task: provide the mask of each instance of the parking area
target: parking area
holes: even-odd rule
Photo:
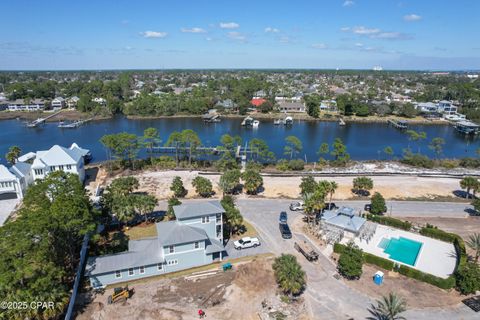
[[[260,246],[240,250],[236,250],[234,247],[234,240],[228,241],[228,242],[225,247],[226,248],[227,256],[223,257],[226,259],[234,259],[243,257],[256,255],[268,253],[271,253],[272,251],[270,247],[270,243],[264,240],[261,236],[256,236],[259,240],[260,244]]]
[[[16,206],[20,201],[19,199],[2,199],[4,200],[0,200],[0,225],[1,227],[14,210]]]

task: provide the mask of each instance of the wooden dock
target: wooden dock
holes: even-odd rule
[[[27,127],[32,128],[36,127],[41,124],[45,123],[46,121],[47,120],[61,113],[62,112],[61,110],[48,116],[44,118],[39,118],[33,121],[27,123]]]
[[[402,129],[401,130],[409,128],[408,127],[408,122],[406,121],[397,121],[390,119],[388,120],[388,124],[389,124],[398,129]]]

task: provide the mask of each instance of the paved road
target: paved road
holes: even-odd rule
[[[3,199],[5,200],[0,200],[0,225],[1,227],[4,223],[12,213],[14,209],[19,202],[19,200],[17,199]]]
[[[278,228],[278,217],[280,211],[288,211],[290,221],[300,214],[287,210],[290,200],[266,199],[238,199],[237,204],[243,216],[256,227],[262,239],[275,254],[290,253],[296,255],[307,275],[307,288],[305,294],[309,303],[310,310],[315,319],[364,319],[369,315],[367,309],[374,301],[369,297],[349,287],[342,280],[336,280],[333,276],[336,272],[335,265],[321,254],[317,263],[311,264],[293,248],[294,241],[304,241],[306,237],[300,234],[294,234],[292,239],[286,240],[281,238]],[[430,308],[426,310],[410,310],[403,315],[408,319],[430,319],[435,320],[474,319],[478,316],[465,306],[461,305],[456,308],[448,308],[444,310],[437,308]],[[412,202],[404,205],[407,211],[420,215],[431,209],[431,203],[420,203]],[[446,204],[450,209],[456,212],[463,210],[462,205],[454,204]],[[347,204],[359,208],[363,206],[361,202],[349,201],[336,204]],[[442,204],[436,204],[434,208],[441,208]],[[443,208],[441,212],[449,212]]]

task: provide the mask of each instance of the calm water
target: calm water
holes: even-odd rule
[[[206,124],[200,119],[177,118],[173,119],[131,120],[122,117],[118,117],[110,120],[92,122],[75,129],[61,129],[57,127],[58,123],[48,123],[37,128],[27,128],[20,120],[0,120],[0,162],[5,164],[4,156],[10,146],[17,145],[25,152],[46,149],[55,144],[68,146],[73,142],[91,150],[95,161],[105,160],[107,154],[98,140],[104,135],[124,131],[141,135],[146,127],[155,127],[159,130],[163,143],[167,140],[169,134],[174,130],[193,129],[198,133],[203,143],[207,146],[217,146],[222,134],[240,135],[244,142],[255,137],[265,139],[278,158],[283,156],[284,141],[287,136],[294,135],[301,139],[303,146],[302,157],[309,161],[318,160],[317,151],[321,143],[326,142],[331,144],[336,137],[340,137],[346,145],[352,158],[357,160],[382,159],[386,157],[381,151],[386,146],[391,146],[397,156],[401,155],[402,149],[407,147],[409,143],[407,137],[404,133],[385,124],[376,124],[350,123],[343,127],[339,126],[336,122],[320,122],[296,121],[292,127],[274,126],[271,120],[263,120],[258,129],[245,128],[240,125],[241,119],[222,119],[221,123]],[[475,150],[480,147],[480,140],[471,138],[467,139],[455,131],[452,126],[440,125],[417,125],[410,128],[419,131],[426,131],[428,140],[422,142],[420,146],[423,153],[433,156],[427,145],[433,137],[442,137],[446,142],[444,149],[444,156],[452,158],[456,157],[475,156]],[[413,151],[417,151],[418,147],[416,143],[410,142]]]

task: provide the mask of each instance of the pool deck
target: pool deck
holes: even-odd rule
[[[405,265],[442,278],[447,278],[453,273],[456,263],[456,254],[453,244],[426,237],[421,235],[381,225],[378,225],[375,233],[368,243],[357,238],[353,241],[363,250],[374,255],[391,260],[400,264],[405,264],[389,258],[389,255],[385,253],[383,249],[378,246],[380,242],[383,238],[397,238],[402,237],[423,243],[418,255],[414,266],[406,264]]]

